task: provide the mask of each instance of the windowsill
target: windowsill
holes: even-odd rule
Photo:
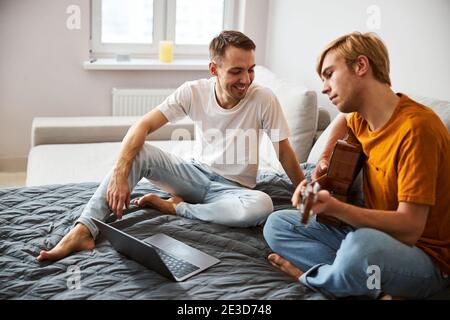
[[[88,61],[84,61],[83,66],[85,70],[189,70],[195,70],[204,71],[208,70],[209,60],[189,59],[176,59],[171,63],[163,63],[156,59],[132,59],[128,61],[118,61],[115,59],[97,59],[92,62]]]

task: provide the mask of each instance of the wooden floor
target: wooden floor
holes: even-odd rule
[[[0,188],[9,187],[18,187],[25,186],[26,174],[26,172],[0,172]]]

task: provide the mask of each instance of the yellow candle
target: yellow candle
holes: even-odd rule
[[[160,62],[169,63],[173,62],[173,52],[174,46],[173,41],[160,41],[159,46],[159,58]]]

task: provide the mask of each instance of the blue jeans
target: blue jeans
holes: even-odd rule
[[[352,296],[365,296],[377,299],[382,293],[409,298],[423,299],[444,289],[450,284],[450,279],[446,274],[442,273],[427,254],[417,247],[406,245],[385,233],[374,229],[366,228],[355,229],[349,226],[337,228],[317,222],[314,216],[306,226],[300,223],[301,218],[297,210],[281,210],[270,215],[264,227],[264,236],[271,249],[305,272],[299,279],[300,282],[314,290],[320,292],[330,298]]]
[[[144,177],[163,190],[180,197],[185,201],[178,204],[176,208],[177,215],[188,218],[196,219],[236,227],[247,227],[262,224],[273,210],[273,204],[271,199],[266,193],[246,188],[215,173],[206,166],[202,165],[194,160],[187,162],[182,159],[149,144],[145,144],[133,161],[128,178],[128,183],[131,191],[143,177]],[[106,200],[106,195],[109,182],[112,173],[109,173],[102,182],[84,209],[77,223],[82,223],[88,228],[95,240],[98,234],[98,229],[90,218],[94,217],[104,222],[111,213]]]

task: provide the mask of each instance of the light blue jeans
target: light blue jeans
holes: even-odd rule
[[[314,216],[307,225],[300,224],[301,218],[297,210],[281,210],[270,215],[264,227],[264,237],[272,250],[288,260],[300,269],[306,272],[299,278],[300,282],[330,298],[354,296],[364,296],[378,299],[382,293],[414,299],[423,299],[444,289],[450,284],[450,279],[446,274],[442,273],[427,254],[417,247],[404,244],[385,233],[374,229],[366,228],[355,229],[349,226],[337,228],[317,222]]]
[[[128,183],[131,191],[143,177],[170,194],[183,198],[184,202],[178,204],[176,208],[177,215],[188,218],[197,219],[209,222],[236,227],[247,227],[262,224],[273,210],[273,204],[271,199],[266,193],[246,188],[215,173],[207,167],[194,160],[188,162],[172,154],[166,152],[156,147],[146,143],[133,161],[128,178]],[[102,182],[84,209],[77,223],[82,223],[88,228],[95,240],[98,234],[98,229],[90,218],[94,217],[102,221],[106,220],[111,213],[106,200],[106,195],[111,173],[109,173]]]

